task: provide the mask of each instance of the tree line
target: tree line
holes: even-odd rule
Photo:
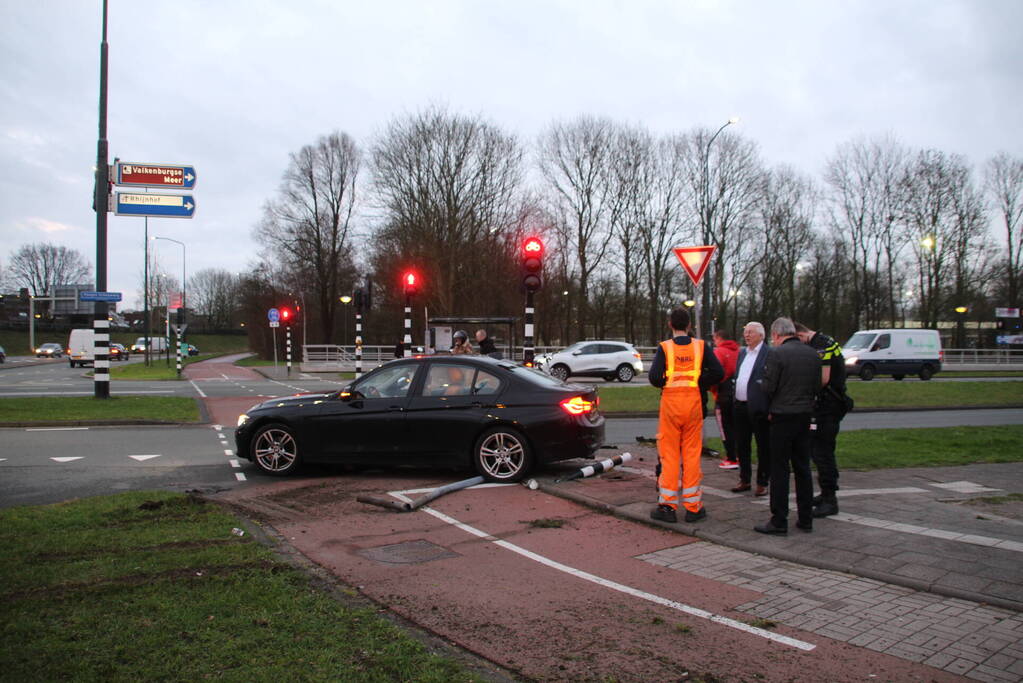
[[[334,132],[292,154],[278,193],[266,203],[254,234],[265,254],[241,288],[254,317],[272,302],[300,293],[318,342],[338,343],[342,328],[338,317],[352,316],[339,297],[372,280],[374,309],[367,314],[367,343],[392,343],[400,337],[404,303],[399,281],[403,270],[416,269],[424,285],[415,302],[415,339],[422,339],[423,316],[521,316],[524,304],[517,273],[518,248],[524,236],[538,234],[546,243],[544,287],[536,296],[538,344],[563,344],[586,337],[616,337],[646,345],[663,338],[664,312],[686,300],[697,300],[704,335],[713,327],[738,331],[745,321],[787,315],[841,337],[861,328],[956,321],[956,307],[965,307],[970,320],[992,320],[994,306],[1019,306],[1023,161],[1001,153],[976,170],[962,155],[908,147],[890,135],[857,138],[837,145],[819,177],[765,162],[756,143],[727,126],[656,135],[640,125],[587,116],[552,123],[534,140],[526,142],[482,117],[430,108],[394,119],[364,148],[346,133]],[[671,247],[704,244],[717,247],[700,292],[696,291],[677,263]]]

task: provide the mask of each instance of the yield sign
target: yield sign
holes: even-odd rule
[[[678,247],[673,249],[682,266],[689,276],[695,285],[699,284],[709,265],[710,258],[717,247],[713,245],[708,246]]]

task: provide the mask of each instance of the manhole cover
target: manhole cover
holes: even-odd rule
[[[419,540],[376,547],[358,551],[359,555],[378,562],[390,564],[414,564],[455,557],[460,555],[443,547],[425,540]]]

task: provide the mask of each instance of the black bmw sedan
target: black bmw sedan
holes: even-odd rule
[[[521,480],[534,464],[591,456],[604,442],[604,418],[598,411],[597,389],[569,384],[538,371],[489,357],[464,355],[408,358],[387,362],[340,391],[324,394],[305,394],[270,400],[254,406],[239,418],[235,434],[236,452],[273,476],[293,473],[302,463],[338,463],[379,466],[390,465],[449,465],[474,469],[489,481],[510,482]]]

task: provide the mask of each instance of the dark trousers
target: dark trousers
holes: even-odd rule
[[[736,453],[740,466],[740,482],[750,484],[752,471],[752,442],[755,438],[758,460],[756,483],[760,486],[767,486],[770,478],[771,447],[770,442],[770,425],[766,416],[755,416],[750,413],[747,402],[735,401],[734,406],[734,421],[736,445]]]
[[[720,433],[725,449],[727,460],[732,461],[737,459],[735,440],[734,409],[732,401],[728,400],[715,401],[715,411]]]
[[[836,415],[826,414],[818,414],[816,418],[816,429],[811,431],[811,455],[812,461],[817,470],[819,487],[822,494],[832,494],[839,489],[838,483],[839,475],[835,453],[837,436],[839,432],[841,418]]]
[[[770,432],[771,452],[770,505],[773,526],[787,529],[790,463],[794,475],[798,516],[800,523],[812,524],[812,513],[813,483],[810,462],[811,438],[809,414],[784,415],[773,414],[771,420]]]

